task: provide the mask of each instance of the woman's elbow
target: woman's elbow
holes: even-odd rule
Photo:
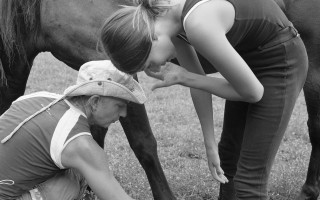
[[[246,90],[241,93],[240,96],[242,97],[242,101],[250,103],[256,103],[261,100],[264,92],[264,89],[262,84],[260,84],[252,88]]]
[[[264,87],[261,85],[258,87],[251,91],[254,91],[249,93],[248,93],[245,98],[246,99],[245,101],[249,103],[255,103],[259,102],[262,98],[264,93]]]

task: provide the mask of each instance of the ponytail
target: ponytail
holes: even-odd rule
[[[151,34],[155,31],[152,30],[154,26],[154,22],[158,16],[162,16],[163,15],[172,7],[171,2],[173,0],[133,0],[134,5],[136,5],[136,11],[133,18],[133,22],[134,28],[138,28],[139,30],[139,24],[141,24],[141,20],[147,25],[147,29],[150,37],[150,39],[154,39],[154,36]]]
[[[133,0],[134,6],[135,4],[138,8],[139,9],[145,10],[149,15],[149,17],[151,17],[155,18],[162,15],[166,13],[169,8],[172,7],[171,2],[171,0]]]

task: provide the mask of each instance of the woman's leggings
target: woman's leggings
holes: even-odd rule
[[[257,50],[242,55],[255,74],[264,87],[264,94],[262,99],[256,103],[250,103],[230,101],[226,101],[224,119],[223,129],[219,146],[219,153],[221,161],[221,166],[229,180],[229,184],[220,184],[219,200],[263,200],[268,199],[267,194],[267,189],[268,179],[273,162],[289,121],[297,98],[304,84],[306,78],[308,66],[308,60],[305,47],[301,39],[293,27],[288,27],[282,31],[277,39],[261,47]]]

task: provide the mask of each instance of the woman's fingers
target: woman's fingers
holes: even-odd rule
[[[158,82],[154,84],[151,88],[152,92],[153,91],[156,89],[164,87],[167,87],[167,84],[164,82]]]
[[[175,65],[169,62],[165,63],[167,64],[157,67],[149,67],[144,70],[147,75],[154,78],[158,79],[162,81],[157,83],[152,86],[151,90],[154,90],[158,88],[164,87],[168,87],[173,85],[178,84],[180,74],[185,72],[185,70],[179,66],[177,65]]]
[[[221,167],[220,166],[216,167],[214,165],[210,165],[210,170],[213,177],[215,179],[221,183],[228,183],[228,179],[224,176],[224,173]]]
[[[225,177],[224,172],[220,166],[216,168],[217,175],[223,180],[224,180],[224,183],[228,183],[228,179]]]
[[[223,183],[227,183],[226,182],[223,176],[225,175],[220,175],[222,174],[218,175],[215,168],[213,168],[211,172],[212,175],[215,180],[220,181],[218,182],[225,184]]]
[[[161,80],[163,80],[163,76],[162,76],[161,72],[157,71],[159,72],[156,72],[148,68],[144,70],[147,75],[154,78]]]

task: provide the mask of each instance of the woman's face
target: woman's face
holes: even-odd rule
[[[94,103],[94,108],[91,114],[90,121],[93,124],[106,128],[110,126],[110,124],[111,124],[119,120],[120,117],[126,117],[127,113],[127,101],[126,101],[122,99],[111,97],[103,97],[101,96],[99,100]]]
[[[157,71],[160,66],[164,65],[171,60],[176,57],[175,47],[174,46],[171,40],[168,36],[164,35],[160,35],[157,40],[152,41],[152,45],[150,53],[146,61],[145,66],[143,70],[147,69],[147,68],[152,71]]]

